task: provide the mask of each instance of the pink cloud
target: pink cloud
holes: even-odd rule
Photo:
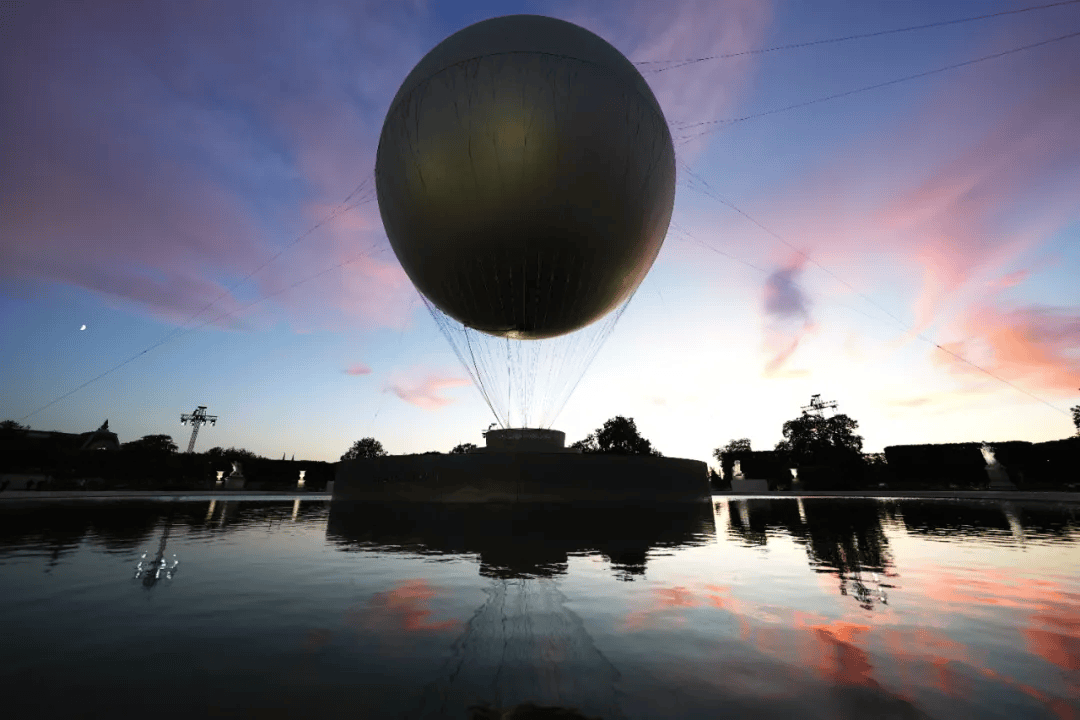
[[[411,283],[387,246],[376,248],[347,242],[347,238],[331,230],[320,246],[326,250],[313,255],[298,258],[286,265],[270,266],[259,278],[258,286],[263,294],[285,291],[274,299],[280,299],[295,328],[306,331],[350,325],[368,325],[374,322],[384,327],[406,328],[410,321],[410,312],[418,296]],[[311,281],[292,288],[295,277],[316,277]]]
[[[916,329],[925,328],[965,285],[988,268],[1001,268],[1037,246],[1077,217],[1080,200],[1080,183],[1076,170],[1080,165],[1080,63],[1064,47],[1042,54],[1019,56],[1011,64],[950,85],[950,96],[937,98],[915,122],[921,128],[966,128],[967,136],[929,172],[885,203],[875,217],[898,251],[922,269],[922,287],[914,308]],[[1005,277],[1004,282],[1019,282],[1023,276]]]
[[[1044,301],[1046,307],[1022,310],[989,310],[984,298],[1010,286],[1027,293],[1049,294],[1061,289],[1025,281],[1052,263],[1031,259],[1056,254],[1049,244],[1080,217],[1080,58],[1061,44],[950,77],[945,89],[931,95],[922,109],[885,128],[875,127],[834,153],[786,190],[761,200],[762,209],[747,201],[746,210],[863,294],[878,302],[884,311],[857,301],[886,327],[913,326],[910,337],[958,314],[957,332],[980,339],[965,348],[1015,377],[1035,377],[1042,388],[1075,387],[1075,365],[1067,353],[1075,311]],[[767,326],[771,369],[783,366],[802,340],[794,323],[784,333]],[[1022,44],[1047,29],[1025,28],[987,42],[996,49]],[[911,297],[909,308],[897,306],[887,298],[897,292]],[[925,348],[935,360],[948,364],[940,350]],[[789,252],[781,243],[770,243],[771,252]],[[765,314],[766,326],[777,323],[775,314]],[[1012,271],[1022,261],[1029,270]]]
[[[404,401],[426,410],[438,410],[453,402],[452,398],[443,397],[441,391],[456,387],[471,385],[471,380],[457,377],[429,374],[421,379],[413,381],[407,380],[398,380],[387,383],[385,389],[393,393]]]
[[[1011,272],[987,283],[987,289],[991,294],[995,294],[1010,288],[1015,287],[1023,283],[1033,272],[1028,269],[1023,269],[1017,271]]]
[[[942,345],[993,373],[1010,381],[1022,381],[1024,389],[1048,391],[1071,395],[1080,384],[1080,356],[1076,352],[1080,345],[1080,311],[1036,306],[1028,306],[1007,310],[992,304],[980,304],[967,309],[956,324],[957,330],[965,336],[965,340]],[[985,374],[970,365],[939,351],[934,359],[948,371],[965,376],[984,378]]]
[[[372,372],[371,368],[362,363],[357,363],[344,370],[345,374],[353,376],[359,376],[371,374]]]
[[[921,396],[911,398],[896,400],[891,403],[892,405],[902,407],[913,408],[922,407],[934,403],[934,399],[928,396]]]
[[[881,213],[882,225],[900,230],[909,258],[922,267],[923,287],[915,307],[916,330],[926,327],[949,298],[986,264],[999,266],[1018,257],[1066,222],[1071,212],[1062,207],[1050,211],[1054,214],[1035,219],[1024,227],[1010,227],[1000,216],[1003,210],[1029,201],[1039,185],[1051,179],[1061,151],[1080,160],[1080,144],[1072,134],[1080,130],[1080,122],[1069,131],[1027,116],[1011,118],[965,154],[949,163],[915,190],[897,199]],[[1070,111],[1080,115],[1080,101]],[[1075,192],[1074,200],[1080,203],[1080,192]],[[1080,85],[1073,92],[1080,97]]]
[[[382,114],[401,79],[431,41],[418,34],[417,7],[331,0],[300,5],[193,5],[131,4],[106,0],[89,5],[26,4],[0,54],[0,94],[17,99],[0,118],[10,148],[0,182],[0,278],[73,284],[111,297],[121,304],[178,324],[216,300],[205,319],[243,308],[256,296],[275,292],[356,255],[358,250],[384,240],[374,202],[356,208],[311,234],[234,292],[227,290],[319,221],[371,172]],[[391,254],[347,265],[332,282],[325,275],[259,305],[252,315],[284,308],[296,323],[308,326],[345,322],[365,326],[402,325],[412,298],[404,291]],[[220,324],[241,327],[234,318]]]

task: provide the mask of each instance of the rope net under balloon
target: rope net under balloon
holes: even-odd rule
[[[576,388],[595,356],[611,334],[633,295],[607,316],[580,330],[553,338],[521,340],[489,335],[469,327],[445,314],[421,294],[427,309],[478,389],[501,427],[550,428]]]

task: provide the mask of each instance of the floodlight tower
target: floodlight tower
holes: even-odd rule
[[[192,453],[200,427],[207,422],[216,425],[217,416],[206,415],[207,406],[198,406],[194,412],[189,414],[187,413],[181,415],[181,425],[191,423],[193,429],[186,453]]]
[[[801,408],[804,414],[814,414],[823,418],[823,411],[827,408],[834,409],[838,406],[836,401],[820,401],[821,394],[813,394],[811,400],[810,405]]]

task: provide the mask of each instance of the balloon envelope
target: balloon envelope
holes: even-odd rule
[[[654,95],[633,65],[608,42],[574,24],[542,16],[516,15],[482,21],[453,34],[428,53],[408,75],[390,106],[381,134],[376,163],[377,194],[382,219],[393,250],[416,288],[435,306],[462,324],[491,335],[530,340],[553,337],[586,327],[627,300],[646,275],[659,252],[670,221],[675,191],[675,159],[670,131]]]

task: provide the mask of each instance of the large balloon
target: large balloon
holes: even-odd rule
[[[569,333],[594,322],[627,300],[648,272],[661,248],[671,217],[675,191],[675,160],[671,134],[659,105],[643,77],[621,53],[598,36],[574,24],[542,16],[518,15],[485,20],[453,34],[430,51],[408,75],[391,104],[381,134],[375,170],[380,213],[393,250],[416,288],[439,309],[462,324],[491,335],[522,339],[541,339]]]

